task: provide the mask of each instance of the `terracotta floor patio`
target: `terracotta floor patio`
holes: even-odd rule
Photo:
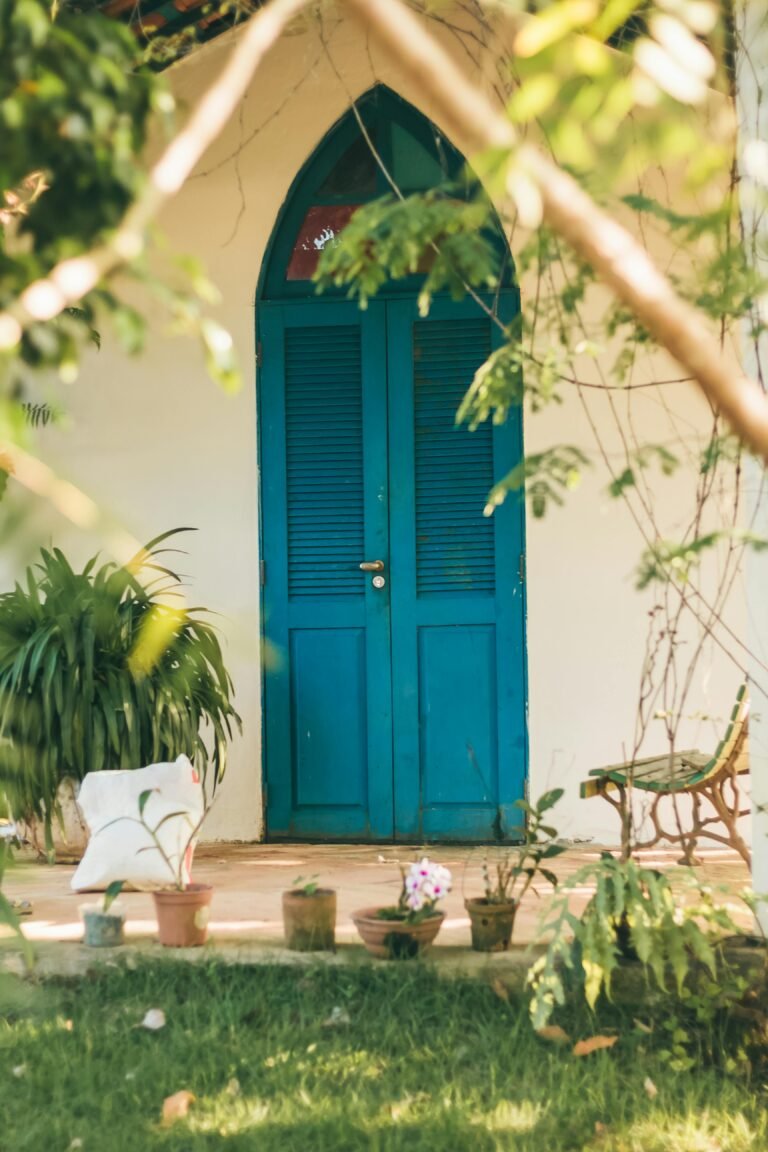
[[[419,849],[354,845],[220,844],[200,847],[196,858],[194,879],[214,885],[210,930],[211,944],[196,956],[213,949],[225,959],[250,963],[296,958],[282,948],[281,893],[298,876],[318,875],[322,884],[338,889],[337,961],[344,962],[361,953],[350,914],[358,907],[394,903],[398,890],[397,858],[408,862]],[[73,866],[48,866],[28,858],[19,860],[6,877],[5,890],[10,897],[29,900],[34,912],[23,920],[26,935],[37,944],[41,969],[58,972],[81,971],[96,959],[95,950],[83,948],[79,906],[90,898],[70,891]],[[478,966],[469,949],[469,924],[463,904],[464,896],[481,892],[482,850],[447,846],[429,849],[430,854],[452,869],[455,887],[445,905],[446,919],[433,951],[435,962],[454,960],[460,966]],[[152,897],[146,893],[125,893],[121,898],[126,906],[129,952],[168,953],[154,942],[155,924]],[[703,865],[696,871],[706,882],[734,895],[749,885],[749,874],[742,860],[728,849],[702,849]],[[538,896],[529,894],[519,914],[515,932],[516,947],[502,962],[520,965],[527,945],[533,941],[551,889],[544,883]],[[561,880],[598,856],[601,848],[591,844],[574,846],[553,863]],[[673,866],[680,852],[672,847],[643,853],[643,863],[662,868]],[[0,962],[5,968],[18,966],[13,944],[8,940],[0,951]],[[746,930],[752,926],[749,913],[744,910],[739,917]],[[576,899],[586,903],[591,891],[580,889]]]

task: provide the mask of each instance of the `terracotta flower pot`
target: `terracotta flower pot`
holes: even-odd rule
[[[313,893],[307,894],[299,889],[284,892],[282,898],[285,940],[288,949],[298,951],[335,951],[336,892],[329,889],[316,889]]]
[[[124,944],[124,914],[122,910],[113,906],[108,912],[104,912],[101,905],[85,905],[81,909],[84,926],[84,943],[90,947],[114,947]]]
[[[211,885],[191,884],[182,891],[173,889],[163,890],[153,892],[158,924],[158,935],[161,944],[168,947],[194,947],[203,945],[207,941],[210,909],[213,891]]]
[[[514,901],[498,904],[488,902],[486,898],[465,899],[465,907],[470,917],[471,927],[472,949],[481,952],[508,951],[512,935],[518,904]]]
[[[403,920],[396,920],[379,917],[380,908],[370,907],[353,912],[352,919],[367,950],[376,957],[387,959],[405,959],[419,955],[426,951],[437,936],[445,915],[443,912],[435,912],[425,919],[414,923]]]

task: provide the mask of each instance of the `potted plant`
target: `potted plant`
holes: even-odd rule
[[[409,958],[423,953],[433,942],[444,919],[444,913],[437,910],[437,903],[449,893],[451,888],[451,874],[448,869],[424,857],[407,868],[400,867],[402,885],[397,905],[384,907],[368,907],[353,913],[352,918],[366,948],[372,955],[382,958]]]
[[[211,885],[191,883],[191,864],[195,841],[209,809],[205,807],[201,817],[195,821],[188,811],[164,812],[153,825],[149,823],[146,813],[148,801],[160,789],[150,788],[141,792],[138,801],[138,817],[121,816],[98,829],[100,834],[115,824],[125,820],[137,823],[146,831],[149,841],[138,852],[157,851],[167,870],[169,881],[168,885],[152,891],[158,924],[158,936],[161,944],[168,947],[198,947],[206,943],[213,890]],[[169,850],[159,833],[173,820],[177,821],[175,843]]]
[[[544,816],[562,797],[563,789],[554,789],[544,794],[534,806],[520,799],[516,805],[527,815],[523,842],[513,849],[504,852],[492,871],[486,859],[483,865],[484,896],[465,900],[465,906],[470,918],[473,950],[484,952],[506,951],[509,947],[517,911],[523,898],[538,875],[556,886],[558,878],[543,865],[544,861],[554,858],[565,850],[563,845],[553,843],[558,831],[544,823]]]
[[[335,951],[336,894],[335,890],[319,887],[316,876],[306,879],[300,876],[293,883],[292,889],[283,893],[282,901],[285,941],[288,948],[295,951]]]
[[[670,874],[649,868],[632,858],[622,859],[605,852],[569,877],[554,899],[547,921],[541,924],[541,935],[546,937],[546,949],[530,968],[526,979],[531,992],[530,1014],[536,1029],[544,1027],[569,994],[579,990],[592,1010],[602,994],[612,998],[614,977],[619,970],[638,969],[638,980],[626,983],[633,996],[646,994],[655,987],[663,993],[672,987],[678,996],[689,997],[703,971],[709,988],[716,988],[723,975],[722,942],[740,932],[731,915],[731,906],[718,902],[716,890],[698,880],[693,872],[679,869]],[[586,906],[579,912],[585,889],[594,891]]]
[[[167,947],[199,947],[207,941],[210,910],[213,892],[212,886],[191,882],[191,865],[194,843],[207,813],[208,807],[195,823],[185,811],[162,816],[153,829],[146,821],[144,815],[146,804],[153,790],[146,790],[139,798],[140,819],[150,836],[154,846],[167,866],[171,880],[169,885],[152,893],[155,905],[160,943]],[[173,817],[179,817],[188,825],[175,853],[166,852],[158,834],[162,825]]]
[[[81,913],[84,924],[84,943],[90,947],[112,947],[124,944],[124,913],[122,907],[115,902],[123,888],[123,881],[115,881],[107,887],[102,899],[99,903],[81,906]]]
[[[225,667],[220,642],[203,609],[188,609],[172,603],[181,590],[181,578],[166,566],[163,543],[183,528],[156,537],[125,567],[93,558],[77,573],[59,549],[45,550],[13,590],[0,595],[0,793],[6,792],[14,818],[43,828],[38,840],[53,855],[52,822],[60,818],[62,782],[74,781],[75,792],[85,773],[107,769],[134,769],[159,760],[174,760],[182,750],[192,758],[211,795],[225,770],[228,741],[241,722],[232,702],[232,682]]]

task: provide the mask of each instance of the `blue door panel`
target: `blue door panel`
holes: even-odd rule
[[[487,423],[474,431],[456,425],[455,412],[477,369],[504,337],[502,332],[475,302],[435,301],[427,318],[419,318],[414,299],[388,302],[388,368],[390,407],[390,539],[391,543],[395,819],[397,838],[484,840],[519,835],[523,815],[512,805],[523,795],[526,764],[523,591],[522,587],[523,517],[520,502],[512,498],[489,518],[482,514],[491,484],[519,461],[522,448],[517,420],[496,428]],[[505,324],[516,313],[516,297],[500,300],[499,315]]]
[[[496,668],[495,651],[495,630],[491,625],[469,626],[450,626],[419,628],[419,703],[421,746],[422,801],[430,809],[442,805],[481,805],[490,809],[490,821],[494,820],[497,791],[497,749],[495,703]],[[490,708],[477,708],[477,699],[490,702]]]
[[[260,332],[265,355],[261,379],[261,432],[263,543],[266,566],[264,605],[267,646],[265,665],[265,758],[267,769],[267,826],[271,837],[391,839],[393,832],[391,753],[391,682],[389,674],[389,600],[376,595],[359,567],[362,560],[387,555],[387,466],[382,441],[386,434],[386,369],[383,312],[376,304],[363,314],[354,305],[304,303],[260,306]]]
[[[476,369],[503,337],[478,305],[436,301],[428,318],[419,318],[414,299],[375,301],[364,313],[351,304],[322,301],[262,306],[261,430],[263,541],[267,572],[264,602],[267,646],[265,704],[268,833],[271,837],[485,840],[516,835],[522,822],[513,802],[523,795],[526,760],[522,502],[512,498],[489,518],[482,513],[491,485],[521,458],[520,419],[501,427],[455,428],[455,411]],[[359,567],[361,560],[383,560],[385,585],[379,589]],[[500,303],[503,322],[513,317],[517,301],[512,294]]]
[[[295,804],[298,809],[316,808],[357,807],[365,813],[367,809],[367,767],[365,634],[362,628],[342,629],[292,629],[290,637],[292,748]],[[333,720],[339,713],[338,685],[344,685],[346,692],[342,724]]]

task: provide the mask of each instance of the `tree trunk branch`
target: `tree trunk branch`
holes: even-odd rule
[[[277,41],[287,25],[307,4],[309,0],[274,0],[251,18],[220,75],[202,97],[183,129],[172,140],[150,172],[147,185],[125,215],[119,227],[107,241],[84,255],[62,261],[43,279],[34,282],[0,314],[0,351],[13,349],[19,342],[24,329],[36,321],[51,319],[86,295],[107,275],[138,256],[143,251],[147,228],[165,205],[182,187],[196,164],[230,119],[264,57]]]
[[[401,0],[346,0],[383,49],[438,108],[447,130],[456,134],[476,150],[505,149],[513,153],[512,162],[516,169],[536,184],[543,220],[579,254],[632,312],[657,343],[668,352],[700,386],[710,402],[723,415],[746,445],[768,462],[768,398],[757,383],[727,363],[716,338],[698,312],[679,297],[666,277],[657,269],[640,243],[596,204],[573,179],[539,150],[519,141],[512,124],[464,74]]]
[[[519,142],[512,126],[479,89],[472,84],[401,0],[347,0],[378,42],[438,106],[447,128],[478,151],[496,147],[515,152],[515,164],[536,183],[545,222],[581,256],[626,304],[659,345],[667,350],[701,387],[706,396],[748,446],[768,461],[768,400],[758,384],[726,363],[717,340],[699,314],[680,298],[637,241],[594,203],[578,184],[540,151]],[[50,319],[88,293],[105,276],[140,253],[148,225],[183,184],[204,152],[228,121],[261,62],[292,18],[306,6],[309,0],[275,0],[251,18],[220,77],[202,98],[182,132],[172,141],[150,173],[148,184],[111,239],[83,256],[60,262],[45,279],[34,282],[0,316],[0,351],[12,349],[20,340],[25,327],[37,320]]]

